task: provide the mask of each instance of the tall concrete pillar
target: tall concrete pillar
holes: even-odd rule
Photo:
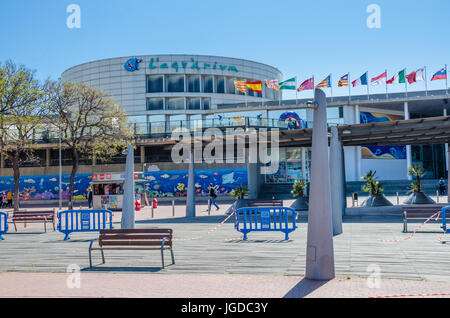
[[[134,149],[132,145],[128,145],[126,163],[125,177],[124,186],[124,192],[122,213],[121,228],[124,229],[135,229],[135,189],[134,166]]]
[[[448,182],[447,187],[448,199],[448,203],[450,203],[450,172],[448,169],[447,172],[447,176]],[[447,165],[450,166],[450,150],[447,150]]]
[[[342,233],[342,217],[345,211],[344,192],[343,162],[342,145],[339,139],[337,126],[331,128],[330,157],[330,169],[331,195],[332,215],[333,231],[333,235],[338,235]]]
[[[188,180],[187,194],[186,211],[186,217],[191,218],[195,217],[196,215],[195,202],[195,168],[194,157],[194,153],[192,150],[190,157],[189,165]]]
[[[145,163],[145,146],[140,146],[140,163],[143,164]]]
[[[0,155],[0,167],[2,170],[5,166],[5,161],[3,152],[1,152]]]
[[[322,90],[316,88],[315,93],[315,100],[318,105],[314,112],[314,124],[312,140],[311,177],[309,206],[308,221],[306,267],[306,278],[317,280],[328,280],[335,278],[334,259],[332,218],[330,186],[330,169],[328,157],[328,135],[326,111],[327,106],[326,101],[326,96]]]
[[[449,150],[448,143],[447,144],[446,142],[445,147],[446,169],[448,172],[449,168],[449,163],[448,165],[449,158],[448,154]],[[443,116],[447,116],[447,110],[445,107],[443,111]]]
[[[411,146],[410,145],[406,145],[406,156],[407,162],[406,173],[408,180],[412,180],[412,176],[409,176],[408,173],[409,168],[412,164]],[[410,119],[409,106],[408,102],[404,102],[404,118],[405,120],[409,120]]]

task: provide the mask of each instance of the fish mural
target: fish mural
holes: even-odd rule
[[[208,184],[212,183],[219,186],[218,195],[222,196],[227,195],[234,189],[239,186],[248,184],[247,169],[244,168],[240,169],[198,170],[196,170],[195,187],[197,195],[208,196]],[[187,196],[187,189],[188,175],[187,171],[153,171],[149,172],[144,172],[145,183],[142,184],[142,190],[153,196],[163,197],[180,196]],[[38,176],[24,176],[20,177],[19,188],[19,199],[22,201],[45,200],[59,200],[59,188],[57,183],[59,180],[59,175],[40,175]],[[75,176],[74,189],[74,199],[86,199],[87,190],[90,186],[91,178],[91,174],[78,174]],[[14,188],[14,181],[13,177],[0,177],[0,192],[5,194]],[[66,174],[62,176],[62,198],[66,201],[69,197],[69,191],[70,175]]]

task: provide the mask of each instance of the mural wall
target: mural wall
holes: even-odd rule
[[[361,153],[362,159],[406,159],[406,146],[361,146]],[[381,114],[370,112],[360,112],[360,120],[361,124],[383,122],[387,122],[401,120],[403,119],[403,116],[393,115]]]
[[[186,192],[188,177],[188,170],[183,171],[167,171],[145,172],[144,175],[145,182],[137,185],[141,192],[145,191],[149,194],[161,197],[182,196],[187,196]],[[217,195],[228,195],[235,188],[242,185],[248,185],[247,169],[242,169],[200,170],[196,170],[195,185],[197,195],[208,195],[207,189],[210,183],[220,186]],[[19,199],[24,201],[39,200],[59,200],[59,175],[44,175],[42,176],[24,176],[20,177],[19,191]],[[86,199],[86,193],[92,178],[92,174],[79,174],[75,176],[74,189],[74,200]],[[0,177],[0,193],[6,194],[10,189],[12,193],[14,189],[14,182],[13,177]],[[69,189],[70,175],[62,175],[63,200],[69,199]]]

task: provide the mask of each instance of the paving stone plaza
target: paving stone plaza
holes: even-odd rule
[[[298,229],[290,235],[290,240],[284,242],[284,235],[277,232],[250,233],[248,241],[241,240],[241,236],[234,228],[234,216],[221,226],[216,227],[229,216],[222,211],[230,205],[223,204],[220,211],[207,214],[205,205],[197,205],[197,218],[188,219],[183,217],[183,206],[176,206],[176,217],[172,218],[172,206],[162,206],[156,209],[152,220],[150,207],[137,214],[136,228],[171,228],[174,232],[174,250],[176,265],[169,265],[170,253],[166,252],[166,267],[161,270],[160,251],[105,251],[106,265],[101,265],[101,252],[93,251],[93,269],[89,269],[88,249],[90,241],[98,238],[98,233],[73,233],[70,240],[63,241],[64,235],[51,229],[44,233],[42,224],[24,226],[18,224],[18,232],[10,231],[0,243],[2,256],[0,260],[0,285],[11,284],[11,288],[2,289],[0,296],[87,296],[92,295],[121,296],[120,287],[136,292],[126,295],[144,297],[290,297],[302,296],[321,297],[370,297],[395,295],[437,293],[445,295],[450,289],[450,245],[445,243],[449,238],[443,235],[438,223],[428,223],[407,240],[422,223],[410,223],[408,233],[402,233],[402,223],[400,218],[368,218],[367,220],[344,218],[342,234],[334,237],[336,279],[326,284],[302,280],[305,273],[307,224],[305,215],[299,219]],[[81,278],[89,282],[83,291],[74,291],[66,287],[69,266],[81,269]],[[181,284],[186,290],[179,290],[174,294],[169,288],[164,295],[164,287],[158,296],[133,284],[135,280],[151,284]],[[382,289],[369,288],[370,280],[379,275]],[[120,213],[115,213],[113,219],[116,229],[120,226]],[[30,287],[27,283],[43,280],[47,283]],[[266,286],[258,291],[250,286]],[[301,289],[294,287],[303,281]],[[112,288],[105,288],[103,283],[109,284]],[[101,286],[96,286],[95,281],[102,282]],[[225,289],[217,288],[217,284],[223,285]],[[199,282],[193,285],[189,284],[192,280]],[[399,242],[389,242],[389,240],[404,240]],[[343,284],[347,284],[349,288],[342,289]]]

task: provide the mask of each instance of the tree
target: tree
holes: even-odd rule
[[[22,66],[18,66],[11,61],[7,61],[4,65],[0,65],[0,152],[8,159],[12,162],[14,178],[14,209],[16,212],[19,208],[19,192],[20,168],[23,163],[36,160],[33,149],[34,149],[33,141],[35,137],[35,131],[43,128],[43,122],[48,110],[46,103],[47,96],[45,93],[47,83],[43,85],[35,78],[34,72]]]
[[[132,134],[126,115],[123,109],[114,103],[112,99],[104,92],[89,87],[83,84],[63,83],[55,82],[50,89],[50,94],[51,98],[50,105],[51,112],[49,118],[55,122],[61,134],[62,142],[71,152],[72,156],[72,166],[69,189],[69,208],[73,209],[73,203],[74,179],[79,167],[81,157],[94,157],[100,160],[108,158],[123,151],[131,140]]]
[[[371,196],[372,195],[382,195],[383,191],[383,186],[376,179],[376,171],[369,170],[362,178],[365,182],[365,184],[362,189],[364,190],[362,191],[369,192]]]
[[[419,193],[423,192],[423,191],[421,183],[421,178],[423,178],[426,174],[424,168],[419,164],[414,164],[409,167],[408,171],[408,175],[416,178],[416,182],[411,183],[411,188],[409,192],[414,193]]]

